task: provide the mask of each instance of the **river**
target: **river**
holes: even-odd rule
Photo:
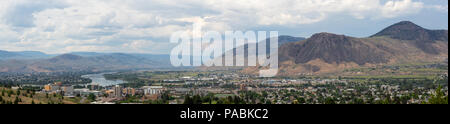
[[[101,86],[110,86],[126,83],[128,82],[121,80],[106,80],[104,76],[102,75],[107,74],[113,74],[111,73],[101,73],[99,74],[93,74],[85,75],[81,76],[84,78],[88,78],[92,80],[91,84],[97,84]]]

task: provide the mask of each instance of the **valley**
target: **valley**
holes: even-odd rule
[[[277,77],[263,78],[258,76],[259,71],[266,68],[261,66],[249,67],[187,67],[177,68],[170,66],[170,55],[135,54],[131,53],[110,53],[78,52],[55,55],[49,55],[39,52],[14,52],[0,51],[0,89],[7,93],[0,101],[4,104],[28,104],[32,103],[53,104],[448,104],[448,30],[431,30],[423,28],[409,21],[403,21],[390,26],[371,36],[361,38],[324,32],[315,34],[308,38],[285,36],[279,36],[279,68]],[[246,50],[245,55],[239,55],[233,50],[227,52],[233,52],[234,56],[241,56],[248,57],[249,51],[257,51],[245,45],[237,48]],[[263,44],[268,42],[261,41],[257,44]],[[266,41],[273,40],[269,37]]]

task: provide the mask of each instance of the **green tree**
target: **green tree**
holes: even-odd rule
[[[11,93],[12,95],[11,91],[8,91],[7,93],[8,97],[11,97]]]
[[[194,96],[193,97],[193,104],[202,104],[203,103],[202,99],[200,95],[196,95]]]
[[[302,97],[301,97],[297,99],[299,104],[305,104],[306,102],[306,100]]]
[[[87,98],[88,98],[88,100],[92,101],[96,101],[96,96],[95,95],[91,93],[92,94],[89,94]]]
[[[335,100],[332,98],[328,97],[327,99],[326,97],[325,104],[336,104]]]
[[[190,96],[186,94],[185,97],[184,104],[193,104],[193,102]]]
[[[19,99],[16,95],[15,101],[14,99],[14,104],[19,104]]]
[[[436,91],[429,100],[427,104],[448,104],[448,96],[445,96],[445,94],[442,90],[442,86],[439,86]]]

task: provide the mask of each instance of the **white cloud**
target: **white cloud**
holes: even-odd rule
[[[390,0],[384,3],[379,0],[279,0],[275,1],[267,0],[218,0],[206,2],[195,0],[187,0],[191,3],[197,3],[202,4],[199,6],[209,6],[212,10],[222,13],[217,15],[223,21],[233,24],[233,22],[240,22],[244,21],[244,24],[255,24],[254,22],[259,25],[274,25],[297,24],[310,24],[325,20],[328,17],[335,14],[347,14],[359,19],[362,19],[367,17],[372,18],[389,18],[411,14],[420,11],[423,7],[423,2],[414,2],[410,0]]]
[[[394,17],[401,15],[415,13],[419,12],[424,6],[424,4],[420,2],[413,2],[410,0],[405,0],[401,1],[389,1],[383,6],[382,11],[382,16],[385,17],[391,18]]]
[[[426,7],[429,8],[434,9],[439,11],[448,13],[448,5],[431,5]]]
[[[5,25],[4,25],[0,23],[0,43],[3,42],[8,42],[17,41],[19,36],[21,35],[11,29],[9,26]]]
[[[244,30],[252,27],[277,25],[299,25],[316,23],[327,19],[335,15],[347,15],[357,19],[376,18],[392,18],[417,13],[424,7],[424,3],[410,0],[389,0],[385,2],[378,0],[210,0],[206,1],[202,0],[91,0],[84,1],[73,0],[0,0],[0,39],[1,49],[12,50],[10,49],[36,50],[54,53],[77,51],[83,50],[90,51],[129,51],[157,53],[169,48],[162,45],[171,46],[166,40],[170,37],[171,33],[182,30],[187,31],[191,30],[193,22],[200,22],[204,25],[203,29],[220,31],[231,30]],[[448,6],[434,6],[434,8],[448,11]]]

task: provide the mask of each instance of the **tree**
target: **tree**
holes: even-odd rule
[[[448,96],[445,96],[444,92],[442,90],[442,86],[439,86],[435,92],[435,93],[430,99],[427,104],[448,104]]]
[[[200,95],[195,95],[193,98],[193,104],[202,104],[203,103],[202,99]]]
[[[31,102],[32,100],[31,104],[35,104],[34,100],[32,98]]]
[[[96,101],[96,96],[95,95],[91,93],[91,94],[88,95],[88,100],[92,101]]]
[[[328,97],[327,99],[326,97],[325,104],[336,104],[335,100],[332,98]]]
[[[193,104],[193,102],[189,95],[186,94],[185,97],[184,104]]]
[[[365,104],[363,99],[358,98],[354,98],[353,100],[353,104]]]
[[[19,104],[19,99],[16,95],[15,101],[14,99],[14,104]]]
[[[297,99],[299,104],[303,104],[307,102],[306,101],[303,97],[301,97]]]

